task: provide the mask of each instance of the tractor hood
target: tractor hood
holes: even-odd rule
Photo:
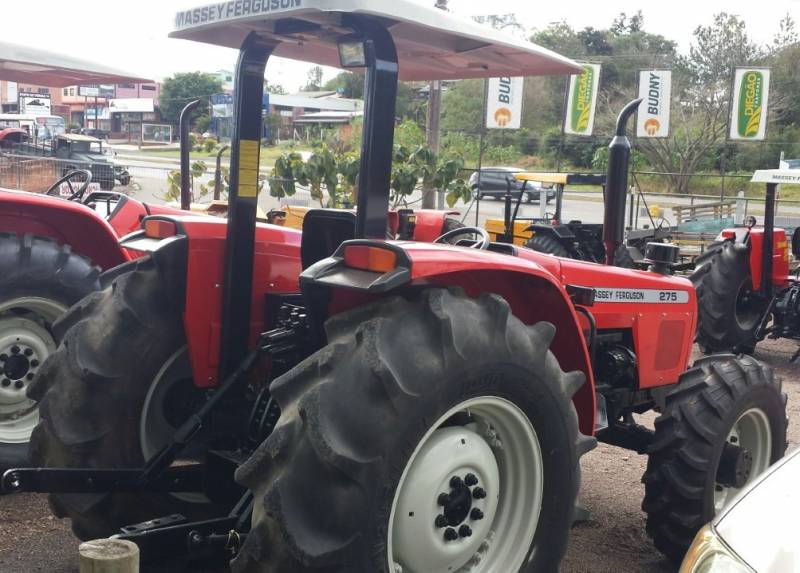
[[[352,32],[346,21],[349,13],[373,17],[386,27],[396,44],[399,63],[399,80],[421,80],[571,74],[579,73],[581,69],[577,63],[550,50],[441,10],[423,6],[409,0],[233,0],[206,5],[177,13],[172,37],[219,45],[238,49],[249,34],[253,31],[267,43],[276,45],[273,55],[340,68],[338,41]]]

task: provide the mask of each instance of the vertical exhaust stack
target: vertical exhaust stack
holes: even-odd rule
[[[628,119],[637,109],[643,99],[639,98],[627,104],[619,114],[616,125],[616,133],[609,146],[609,153],[604,202],[605,206],[604,214],[603,239],[606,252],[606,265],[613,265],[616,251],[623,242],[624,238],[625,212],[626,197],[628,182],[628,171],[631,148],[630,142],[625,133]]]
[[[191,204],[191,179],[189,159],[189,154],[191,149],[189,133],[191,114],[200,104],[200,99],[189,102],[182,110],[179,119],[180,141],[180,158],[181,190],[180,201],[182,210],[190,210]]]

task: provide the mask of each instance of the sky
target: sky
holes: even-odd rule
[[[46,0],[37,3],[34,11],[28,2],[2,0],[3,41],[34,46],[106,64],[119,66],[120,70],[160,80],[177,72],[198,70],[211,72],[221,69],[233,70],[236,56],[235,50],[167,38],[176,11],[209,3],[203,0]],[[464,16],[515,13],[519,21],[529,28],[545,28],[549,23],[564,20],[577,29],[589,26],[604,28],[622,11],[630,15],[642,9],[645,31],[661,34],[678,42],[680,52],[687,52],[691,43],[692,33],[697,26],[709,24],[714,14],[723,11],[739,15],[746,20],[749,34],[758,43],[770,42],[781,18],[788,12],[800,24],[800,0],[708,0],[698,1],[676,0],[644,3],[640,0],[571,0],[565,1],[517,0],[449,0],[450,11]],[[273,58],[267,69],[267,79],[293,91],[305,84],[309,65]],[[434,0],[407,0],[422,4],[435,4]],[[324,79],[332,77],[337,71],[327,68]]]

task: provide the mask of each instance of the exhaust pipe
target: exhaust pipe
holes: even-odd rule
[[[628,172],[631,149],[630,142],[626,135],[626,123],[642,101],[641,97],[627,104],[619,114],[616,125],[616,134],[609,146],[609,151],[604,203],[604,215],[603,238],[606,254],[606,265],[613,265],[616,251],[623,242],[624,236],[626,198],[628,183]]]
[[[195,110],[200,103],[200,99],[189,102],[182,110],[179,118],[180,140],[180,162],[181,184],[181,192],[180,201],[182,210],[190,211],[191,203],[191,178],[189,159],[190,148],[189,133],[191,112]]]

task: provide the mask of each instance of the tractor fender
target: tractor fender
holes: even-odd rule
[[[413,211],[416,218],[414,234],[414,240],[416,241],[429,243],[433,241],[444,233],[444,220],[451,216],[459,216],[461,212],[454,210],[446,210],[421,209]]]
[[[3,189],[0,193],[0,230],[20,234],[29,233],[38,236],[50,238],[61,244],[69,244],[73,251],[87,257],[95,264],[106,270],[131,260],[131,256],[119,245],[117,235],[109,223],[92,209],[82,204],[44,195]]]
[[[566,240],[573,241],[576,237],[568,225],[563,224],[549,225],[538,223],[530,226],[525,230],[532,231],[536,234],[547,234],[551,235],[560,241]]]
[[[195,386],[208,389],[219,384],[219,372],[225,249],[227,223],[225,219],[200,215],[154,215],[144,219],[143,223],[153,219],[173,221],[176,226],[176,234],[162,239],[148,238],[143,230],[122,238],[122,244],[125,248],[149,254],[154,260],[166,286],[184,291],[184,325]],[[301,271],[300,256],[300,232],[286,227],[257,223],[255,236],[252,298],[250,302],[251,327],[249,344],[251,348],[265,327],[266,294],[289,294],[298,292],[298,277]]]
[[[551,348],[564,371],[580,370],[585,374],[587,382],[575,395],[573,399],[579,417],[581,432],[591,436],[594,432],[595,406],[595,387],[589,354],[581,321],[564,286],[558,279],[560,275],[560,263],[557,259],[519,250],[518,256],[440,245],[417,243],[383,243],[393,248],[408,267],[409,273],[404,281],[386,281],[390,286],[377,292],[361,290],[356,286],[346,284],[347,269],[338,274],[334,267],[341,268],[342,260],[337,254],[312,266],[301,275],[300,283],[304,293],[311,294],[317,286],[327,291],[327,315],[331,316],[385,296],[396,294],[410,286],[462,287],[469,296],[476,297],[484,293],[497,294],[507,301],[514,315],[528,325],[543,321],[552,323],[557,329]]]

